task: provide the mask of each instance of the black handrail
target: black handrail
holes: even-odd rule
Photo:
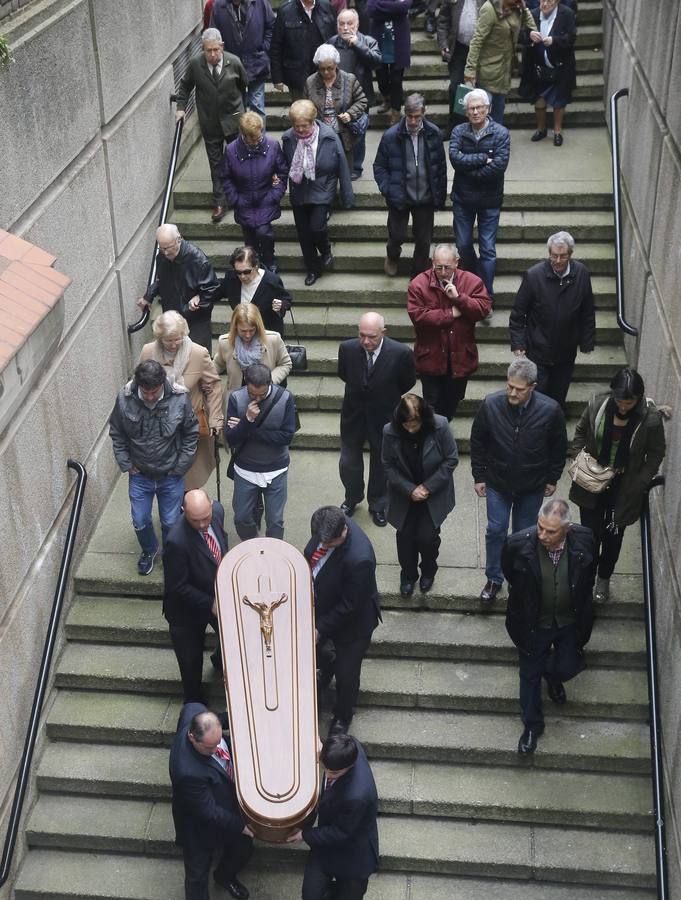
[[[173,184],[179,155],[180,144],[184,121],[184,117],[176,121],[174,138],[168,168],[158,224],[159,227],[165,223],[172,193]],[[135,322],[127,326],[128,335],[134,333],[142,329],[148,321],[150,313],[150,305],[143,310],[141,317]],[[151,285],[156,276],[156,258],[159,245],[155,242],[147,286]],[[171,95],[170,99],[171,105],[176,99],[176,95]]]
[[[5,884],[9,876],[25,797],[44,699],[49,680],[51,662],[56,641],[60,617],[71,564],[87,478],[87,473],[83,465],[69,458],[67,466],[77,472],[78,477],[63,554],[42,656],[23,752],[0,865],[0,887]]]
[[[657,895],[660,900],[665,900],[669,897],[668,888],[666,834],[664,804],[661,735],[662,731],[658,698],[658,675],[656,633],[654,581],[652,566],[652,551],[650,513],[648,495],[646,494],[641,515],[641,538],[646,637],[647,664],[648,670],[648,691],[650,711],[650,733],[651,759],[653,771],[653,789],[657,882]],[[657,475],[651,483],[649,489],[665,484],[664,476]]]
[[[624,280],[623,273],[621,196],[620,183],[619,132],[617,109],[617,102],[621,97],[628,96],[629,88],[622,88],[613,94],[610,101],[611,119],[611,135],[614,209],[615,219],[616,282],[617,322],[620,329],[632,336],[638,336],[639,331],[626,320],[624,304]]]

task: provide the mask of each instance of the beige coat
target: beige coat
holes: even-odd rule
[[[266,342],[265,351],[260,361],[271,369],[273,384],[281,384],[290,373],[292,366],[291,358],[281,337],[276,331],[266,331]],[[234,349],[228,340],[228,334],[219,336],[218,348],[213,361],[218,372],[227,374],[227,399],[231,392],[242,387],[243,377],[241,368],[234,356]]]
[[[224,424],[222,386],[219,376],[207,350],[202,346],[192,342],[191,354],[183,373],[185,387],[189,390],[192,406],[195,412],[202,407],[205,411],[209,427],[217,430],[220,435]],[[185,491],[203,487],[214,468],[213,437],[199,437],[196,455],[191,467],[185,476]],[[144,345],[141,352],[139,362],[153,358],[156,341]],[[212,383],[212,391],[208,394],[204,394],[201,388],[201,381]],[[167,366],[166,370],[170,371],[171,367]]]

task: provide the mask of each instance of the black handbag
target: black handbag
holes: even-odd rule
[[[535,76],[537,81],[543,84],[554,84],[557,82],[559,75],[559,67],[551,67],[543,65],[535,65]]]
[[[285,345],[291,359],[293,372],[302,372],[306,371],[308,367],[306,349],[304,346],[299,343],[295,322],[291,307],[289,310],[291,317],[296,343],[295,345]]]

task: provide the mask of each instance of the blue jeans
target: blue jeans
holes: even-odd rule
[[[158,542],[152,522],[152,508],[154,496],[157,497],[163,542],[165,542],[169,529],[180,516],[184,490],[184,477],[179,475],[169,475],[163,478],[154,479],[139,473],[129,476],[129,494],[132,520],[140,545],[145,553],[154,554],[158,549]]]
[[[487,484],[486,489],[487,527],[485,539],[486,545],[486,566],[485,573],[488,580],[501,585],[504,579],[501,567],[501,550],[508,531],[509,522],[512,513],[512,533],[536,525],[537,515],[544,497],[543,489],[533,493],[524,494],[514,498],[509,495],[499,493]]]
[[[263,495],[266,524],[266,536],[282,539],[284,532],[284,509],[287,498],[287,471],[279,475],[266,487],[262,488],[244,479],[235,471],[234,476],[234,485],[232,503],[235,527],[241,541],[257,537],[259,532],[259,524],[255,520],[255,512],[259,496]]]
[[[366,136],[364,133],[360,138],[356,145],[354,147],[352,152],[353,162],[352,168],[354,172],[361,175],[363,168],[366,150]]]
[[[454,230],[458,249],[461,256],[461,267],[478,275],[482,280],[491,298],[493,298],[493,286],[496,263],[496,237],[500,215],[500,208],[479,208],[474,206],[464,205],[454,202]],[[473,243],[473,233],[476,217],[478,229],[479,260],[476,255]]]
[[[265,102],[265,80],[252,82],[248,84],[246,93],[244,105],[257,113],[266,119]]]

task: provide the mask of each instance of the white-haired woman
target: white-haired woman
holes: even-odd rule
[[[185,491],[200,488],[205,484],[214,467],[214,455],[213,446],[214,436],[222,432],[224,421],[221,381],[207,350],[203,346],[190,341],[187,321],[177,311],[166,311],[155,320],[152,329],[155,340],[144,345],[140,354],[139,362],[152,359],[160,363],[166,371],[169,381],[178,388],[189,392],[193,409],[199,420],[200,433],[196,455],[193,463],[185,477]]]

